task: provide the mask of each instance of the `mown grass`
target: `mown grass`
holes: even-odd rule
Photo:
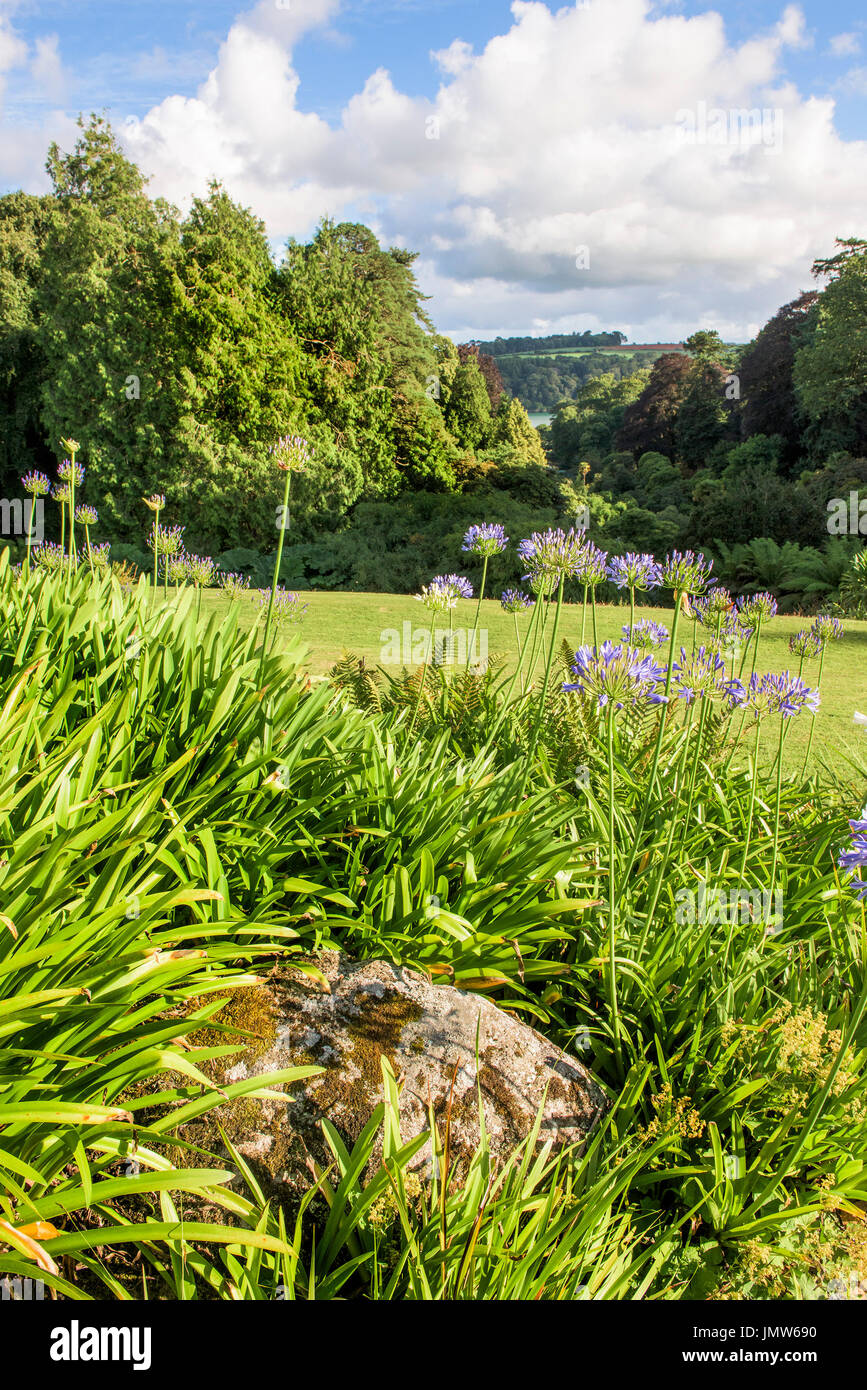
[[[309,609],[299,632],[309,651],[308,666],[312,675],[325,676],[346,652],[351,652],[373,667],[382,663],[384,634],[409,622],[414,629],[427,630],[427,613],[413,597],[387,594],[309,591],[302,595]],[[867,758],[867,733],[852,721],[855,709],[867,714],[867,622],[845,620],[845,638],[828,646],[822,682],[822,707],[818,718],[810,759],[810,768],[834,777],[850,757],[860,766]],[[789,653],[788,640],[811,620],[794,616],[777,616],[761,634],[757,670],[798,671],[798,658]],[[504,672],[515,668],[515,634],[513,618],[503,612],[497,599],[483,602],[480,628],[488,631],[489,656],[502,656]],[[809,737],[809,719],[795,720],[786,740],[784,765],[789,774],[802,768]],[[596,612],[599,639],[621,640],[623,624],[630,619],[627,605],[599,605]],[[565,604],[561,635],[577,645],[581,639],[582,606]],[[224,612],[230,601],[218,590],[203,593],[203,612]],[[672,609],[636,608],[636,618],[650,618],[671,628]],[[455,616],[455,627],[472,628],[476,604],[470,601],[461,604]],[[240,600],[242,626],[250,624],[258,610],[251,600]],[[804,679],[810,685],[817,677],[817,662],[805,662]],[[691,647],[694,624],[684,623],[680,630],[686,648]],[[592,642],[592,628],[588,612],[585,640]],[[544,656],[541,647],[535,664],[540,672]],[[525,632],[529,619],[521,617],[519,631]],[[397,674],[400,667],[390,666],[391,674]],[[289,633],[277,641],[290,642]]]

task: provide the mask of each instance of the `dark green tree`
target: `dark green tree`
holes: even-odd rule
[[[36,291],[41,273],[44,244],[51,217],[51,200],[17,192],[0,197],[0,488],[5,496],[17,496],[19,476],[33,467],[46,468],[52,461],[45,448],[40,417],[44,371],[44,363],[37,341]]]
[[[220,186],[212,183],[207,198],[195,200],[181,228],[181,244],[172,281],[172,341],[177,419],[174,444],[184,469],[175,480],[173,500],[192,528],[191,541],[227,548],[246,542],[270,548],[276,537],[283,481],[267,449],[282,435],[301,433],[304,425],[303,356],[297,337],[277,305],[276,275],[262,221],[234,202]],[[302,503],[303,490],[296,489],[295,504]],[[351,496],[333,509],[342,512]]]
[[[486,384],[476,359],[471,356],[457,368],[452,385],[446,414],[447,424],[459,444],[471,449],[479,449],[490,439],[492,431],[490,400]]]
[[[156,489],[169,493],[180,460],[171,458],[171,443],[176,425],[171,290],[173,268],[179,253],[179,226],[172,208],[148,198],[142,176],[123,154],[108,123],[94,116],[87,125],[80,120],[81,134],[70,154],[52,145],[46,165],[54,188],[34,303],[35,341],[43,363],[41,418],[48,449],[57,455],[62,436],[74,435],[82,445],[81,458],[88,471],[84,495],[99,504],[101,531],[136,540],[138,523],[145,524],[140,496]]]
[[[854,239],[837,242],[841,249],[835,257],[814,263],[813,273],[831,278],[821,294],[811,322],[812,336],[796,350],[793,376],[798,402],[808,422],[805,438],[811,456],[819,462],[842,450],[856,455],[867,452],[867,243]]]

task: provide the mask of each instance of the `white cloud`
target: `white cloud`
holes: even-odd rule
[[[777,26],[777,31],[783,43],[796,48],[807,48],[812,46],[812,37],[807,34],[805,17],[800,7],[794,4],[790,4],[786,8]]]
[[[5,74],[22,65],[26,62],[28,51],[26,43],[16,35],[4,14],[0,10],[0,111],[2,107],[5,85]]]
[[[434,56],[441,84],[433,101],[402,93],[384,68],[371,74],[333,126],[305,108],[291,48],[310,29],[329,32],[339,12],[339,0],[293,0],[285,9],[265,0],[239,17],[222,44],[216,65],[194,96],[173,95],[121,130],[128,151],[153,178],[152,189],[183,205],[214,176],[265,218],[274,239],[307,235],[322,214],[367,221],[383,239],[420,249],[419,273],[437,323],[464,336],[541,326],[620,327],[636,336],[667,341],[704,324],[736,338],[808,285],[811,260],[833,248],[833,237],[862,233],[867,217],[867,142],[841,140],[834,129],[834,100],[805,95],[784,78],[785,53],[809,44],[802,10],[787,5],[776,24],[737,45],[728,40],[723,15],[713,11],[689,17],[644,0],[607,0],[553,10],[538,0],[514,0],[509,28],[476,52],[460,38]],[[589,248],[589,267],[579,268],[578,247]],[[742,133],[749,111],[754,111],[752,139]],[[688,122],[707,138],[688,142]],[[722,127],[725,143],[709,140]]]
[[[36,38],[35,51],[30,64],[30,72],[38,92],[46,94],[58,104],[62,103],[67,84],[67,79],[58,48],[58,35]]]
[[[847,95],[867,96],[867,66],[857,66],[849,69],[846,73],[835,85],[836,89]]]
[[[854,56],[861,52],[861,41],[858,35],[852,32],[844,32],[832,37],[829,43],[829,52],[831,56],[838,57]]]

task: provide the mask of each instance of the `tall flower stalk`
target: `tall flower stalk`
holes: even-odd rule
[[[313,452],[308,442],[299,436],[283,436],[269,450],[278,469],[286,473],[283,500],[279,521],[279,536],[265,625],[259,670],[259,684],[262,682],[265,661],[269,646],[275,600],[278,584],[288,518],[292,472],[303,472],[309,465]]]
[[[624,875],[624,882],[628,881],[642,840],[657,779],[662,745],[666,724],[681,607],[685,599],[701,596],[714,582],[711,575],[712,562],[689,550],[683,553],[675,550],[669,553],[659,567],[659,585],[673,590],[674,608],[665,682],[663,708],[659,720],[650,773],[638,826],[631,848],[628,866]]]
[[[30,498],[26,544],[25,576],[29,576],[31,564],[31,554],[33,530],[33,515],[37,500],[41,500],[50,494],[51,486],[50,480],[46,475],[38,471],[34,470],[24,476],[21,481],[24,490]]]
[[[661,580],[661,570],[653,555],[648,553],[639,554],[634,552],[629,552],[621,556],[614,556],[608,562],[605,576],[620,589],[626,587],[629,593],[630,611],[630,630],[635,626],[635,598],[636,590],[647,591],[659,587]]]
[[[819,653],[819,667],[816,690],[820,696],[823,675],[825,656],[828,643],[832,640],[839,640],[843,635],[842,623],[837,619],[828,615],[819,615],[811,625],[810,632]],[[814,713],[811,722],[810,730],[803,769],[805,775],[809,762],[816,722]]]
[[[563,685],[564,691],[574,693],[603,713],[605,721],[608,770],[608,965],[608,988],[614,1033],[615,1052],[619,1070],[622,1075],[623,1066],[617,985],[617,961],[616,954],[618,887],[616,874],[614,744],[614,719],[617,711],[628,706],[664,704],[666,699],[660,688],[664,670],[648,653],[606,641],[601,648],[580,647],[576,654],[572,669],[576,680]]]
[[[423,586],[420,594],[416,596],[417,601],[421,601],[430,612],[431,616],[421,673],[408,736],[411,740],[414,731],[425,686],[428,666],[432,652],[435,621],[438,614],[449,612],[457,604],[457,596],[452,587],[444,583],[441,576],[427,586]]]
[[[468,661],[472,661],[479,625],[481,608],[485,590],[489,560],[494,556],[504,551],[508,542],[503,526],[495,523],[481,523],[470,527],[466,533],[461,548],[463,552],[481,558],[483,563],[482,574],[473,630],[468,651]]]
[[[152,533],[154,566],[153,571],[153,586],[154,602],[156,601],[159,579],[158,573],[159,565],[159,544],[160,528],[159,521],[160,513],[165,506],[165,495],[153,494],[148,498],[143,498],[144,503],[154,515],[154,521]]]
[[[87,505],[80,505],[75,510],[75,519],[84,527],[87,556],[91,574],[93,576],[94,570],[90,537],[90,526],[96,524],[98,520],[98,513],[94,507]]]
[[[75,518],[75,492],[77,483],[82,483],[84,475],[84,469],[75,460],[80,447],[79,443],[71,438],[60,440],[61,447],[70,455],[58,468],[58,475],[69,487],[70,544],[69,559],[69,572],[70,578],[77,561],[74,526]]]

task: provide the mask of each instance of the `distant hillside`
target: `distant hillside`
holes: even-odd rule
[[[582,333],[558,334],[541,337],[499,337],[491,341],[473,340],[479,351],[492,356],[510,355],[527,352],[564,351],[579,349],[587,350],[605,347],[617,347],[625,342],[626,335],[618,331],[603,332],[595,334],[587,331]]]
[[[594,333],[586,332],[535,337],[527,336],[499,337],[490,341],[475,340],[473,346],[483,356],[494,358],[505,388],[531,412],[551,413],[562,399],[572,399],[589,380],[607,373],[619,379],[649,367],[663,353],[686,351],[681,343],[651,343],[629,344],[624,333],[617,331]]]

